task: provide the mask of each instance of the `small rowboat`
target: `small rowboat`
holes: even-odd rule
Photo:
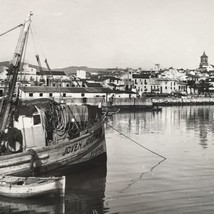
[[[59,177],[26,177],[6,176],[0,176],[0,195],[9,197],[22,198],[28,198],[49,194],[60,194],[60,196],[64,196],[65,194],[65,176]]]

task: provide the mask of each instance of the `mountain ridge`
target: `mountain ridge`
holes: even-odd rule
[[[92,68],[85,66],[68,66],[70,67],[60,68],[52,69],[53,73],[55,71],[64,71],[67,75],[72,74],[76,74],[76,71],[79,70],[85,70],[86,72],[93,73],[102,73],[109,69],[107,68]],[[9,67],[9,63],[11,62],[8,61],[2,61],[4,62],[0,62],[0,66],[2,66]],[[39,72],[39,66],[28,63],[30,67],[32,67],[38,70]],[[42,67],[43,70],[49,70],[46,68]]]

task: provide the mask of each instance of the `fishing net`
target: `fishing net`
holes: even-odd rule
[[[18,120],[19,115],[24,115],[27,117],[31,117],[40,110],[41,116],[41,121],[45,127],[47,135],[47,139],[59,142],[60,139],[70,138],[71,139],[78,136],[80,132],[87,128],[91,126],[96,122],[100,120],[102,116],[102,111],[95,106],[85,105],[81,106],[73,105],[61,105],[56,102],[49,99],[43,99],[38,99],[30,101],[27,101],[20,103],[16,110],[15,119]]]

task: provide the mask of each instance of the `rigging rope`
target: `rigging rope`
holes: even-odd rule
[[[19,25],[1,34],[0,35],[1,36],[2,36],[12,31],[13,30],[14,30],[19,27],[23,26],[23,24],[19,24]]]
[[[28,31],[25,42],[24,50],[22,59],[20,60],[22,60],[21,63],[20,70],[24,71],[23,70],[23,68],[26,56],[27,48],[27,44],[29,37],[29,31]],[[22,92],[22,89],[20,94],[19,93],[19,89],[21,85],[20,83],[17,88],[17,96],[19,95],[22,97],[23,90]],[[23,75],[22,77],[22,71],[20,75],[19,74],[20,78],[20,81],[24,79],[22,79]],[[18,96],[17,98],[19,98]]]
[[[30,30],[33,42],[34,48],[37,55],[38,53],[38,51],[37,51],[34,37],[32,29],[32,25],[30,28]]]
[[[34,36],[38,36],[36,34],[35,28],[33,27],[33,23],[31,23],[31,32],[33,40],[34,46],[37,54],[36,44],[37,42],[37,47],[39,48],[39,52],[41,52],[43,57],[44,57],[44,60],[46,58],[44,53],[42,49],[38,39],[37,40],[37,41],[33,39],[37,37]]]
[[[48,64],[47,59],[39,42],[39,40],[37,40],[37,44],[40,51],[42,55],[45,60],[44,61],[47,67],[49,74],[53,77],[52,71],[51,70]],[[35,51],[38,56],[38,51],[36,47],[36,43],[35,40],[36,42],[34,35],[36,35],[36,33],[35,29],[34,29],[32,24],[31,23],[31,28],[30,28],[33,41]]]
[[[124,134],[116,129],[112,126],[107,124],[107,126],[113,129],[125,137],[139,146],[156,155],[164,159],[165,161],[167,158],[155,152],[150,149],[149,149],[146,147],[137,142]]]

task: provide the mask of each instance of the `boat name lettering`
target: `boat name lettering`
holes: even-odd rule
[[[84,146],[84,147],[92,143],[96,140],[96,136],[94,135],[90,137],[86,142]]]
[[[102,144],[101,146],[97,148],[97,149],[92,152],[91,151],[91,156],[92,158],[95,157],[104,152],[104,149]]]
[[[73,144],[75,145],[68,146],[66,147],[64,153],[61,155],[63,156],[70,153],[75,152],[78,150],[80,150],[82,147],[82,142],[78,142],[78,143]]]

